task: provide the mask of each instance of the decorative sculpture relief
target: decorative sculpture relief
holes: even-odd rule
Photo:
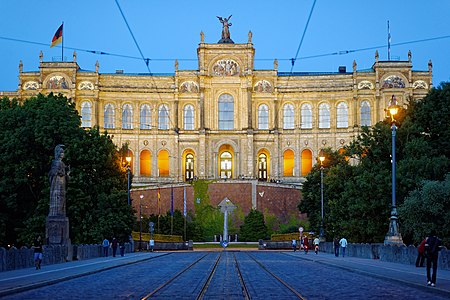
[[[229,59],[222,59],[224,60],[220,60],[215,63],[212,69],[213,75],[220,76],[234,76],[239,75],[240,71],[239,65],[233,60]]]
[[[374,86],[372,82],[366,80],[362,80],[364,81],[359,82],[358,87],[358,89],[362,90],[365,89],[374,89]]]
[[[47,88],[50,89],[68,89],[68,85],[65,78],[63,76],[57,75],[56,76],[52,76],[48,81],[47,84]]]
[[[180,87],[180,92],[183,93],[197,93],[199,92],[199,88],[198,84],[192,81],[185,81],[187,82],[183,82]]]
[[[272,86],[269,81],[263,80],[259,80],[254,86],[254,91],[257,92],[264,92],[271,93],[272,91]]]
[[[396,75],[391,75],[387,77],[386,78],[383,82],[382,88],[405,88],[405,84],[402,78]]]
[[[36,90],[40,87],[39,86],[38,82],[34,81],[27,81],[23,86],[23,90]]]
[[[418,80],[413,83],[413,89],[428,89],[428,86],[426,82],[422,80]]]
[[[88,81],[83,81],[78,85],[78,89],[81,90],[94,90],[94,86],[92,82]]]

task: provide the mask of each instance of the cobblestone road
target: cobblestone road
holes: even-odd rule
[[[288,288],[265,270],[266,268],[307,299],[381,299],[449,299],[430,292],[393,281],[384,280],[303,259],[301,255],[290,255],[280,252],[239,252],[226,251],[222,252],[203,252],[171,253],[138,263],[104,271],[40,288],[4,297],[4,299],[113,299],[140,299],[164,284],[175,275],[198,260],[188,271],[179,276],[150,298],[157,299],[196,299],[214,268],[215,261],[220,255],[220,259],[204,296],[205,299],[243,299],[244,294],[235,261],[235,256],[242,273],[242,278],[252,299],[299,299]]]

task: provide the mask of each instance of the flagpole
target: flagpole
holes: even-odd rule
[[[64,28],[63,24],[64,26],[64,22],[62,22],[62,28],[61,32],[62,40],[62,62],[64,62],[64,54],[63,56],[64,50],[64,36],[63,34]]]
[[[173,222],[174,206],[174,192],[173,185],[172,183],[171,190],[171,235],[173,235]]]
[[[387,23],[388,29],[388,61],[390,61],[390,48],[391,36],[390,32],[389,19]]]
[[[184,187],[183,194],[184,204],[183,202],[184,206],[183,204],[184,212],[183,210],[184,218],[184,241],[186,241],[186,213],[187,215],[186,208],[186,187]]]

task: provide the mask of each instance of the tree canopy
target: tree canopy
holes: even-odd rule
[[[391,130],[390,119],[376,124],[372,127],[361,127],[359,134],[340,157],[338,152],[325,149],[326,156],[324,174],[324,225],[327,237],[345,236],[352,242],[382,242],[388,230],[392,193]],[[418,100],[410,99],[408,107],[401,110],[396,120],[397,128],[396,146],[397,179],[396,198],[399,209],[400,227],[405,244],[414,243],[423,239],[424,229],[415,234],[413,228],[434,228],[443,238],[448,237],[448,224],[444,224],[440,218],[435,217],[437,208],[445,206],[445,188],[433,190],[440,196],[429,197],[427,206],[420,205],[420,212],[431,219],[416,218],[418,213],[412,210],[417,209],[418,198],[423,199],[423,191],[431,185],[445,184],[443,180],[450,171],[450,83],[443,83],[440,87],[432,89],[425,98]],[[313,230],[318,230],[320,225],[320,166],[317,161],[303,186],[303,199],[299,206],[300,211],[307,213]]]
[[[73,103],[60,95],[56,96],[51,93],[47,96],[40,94],[21,103],[14,99],[3,98],[0,102],[0,154],[0,239],[0,245],[14,245],[29,244],[37,234],[45,236],[45,222],[49,208],[49,185],[48,174],[53,156],[54,147],[59,144],[65,145],[65,164],[71,166],[71,176],[68,183],[67,198],[67,214],[70,226],[70,236],[73,243],[98,243],[105,237],[115,236],[123,238],[130,233],[134,218],[132,209],[127,205],[126,184],[126,170],[121,166],[117,148],[107,133],[101,134],[96,128],[85,130],[81,128],[80,118]]]

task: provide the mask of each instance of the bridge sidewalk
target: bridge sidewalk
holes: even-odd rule
[[[87,274],[91,274],[125,265],[132,264],[142,261],[151,259],[158,256],[165,255],[165,253],[149,252],[137,252],[127,254],[123,257],[119,256],[113,257],[103,257],[86,260],[81,260],[58,264],[46,265],[42,265],[41,270],[35,270],[35,267],[10,271],[0,272],[0,297],[7,295],[40,287],[74,278],[80,277]]]
[[[306,260],[347,270],[357,273],[376,277],[387,280],[391,280],[399,282],[418,288],[422,288],[435,293],[450,297],[450,270],[437,269],[437,274],[436,287],[431,287],[427,286],[426,267],[418,268],[412,265],[360,258],[350,257],[335,257],[334,254],[320,253],[317,255],[311,251],[307,254],[301,251],[296,252],[287,252],[287,254]]]

